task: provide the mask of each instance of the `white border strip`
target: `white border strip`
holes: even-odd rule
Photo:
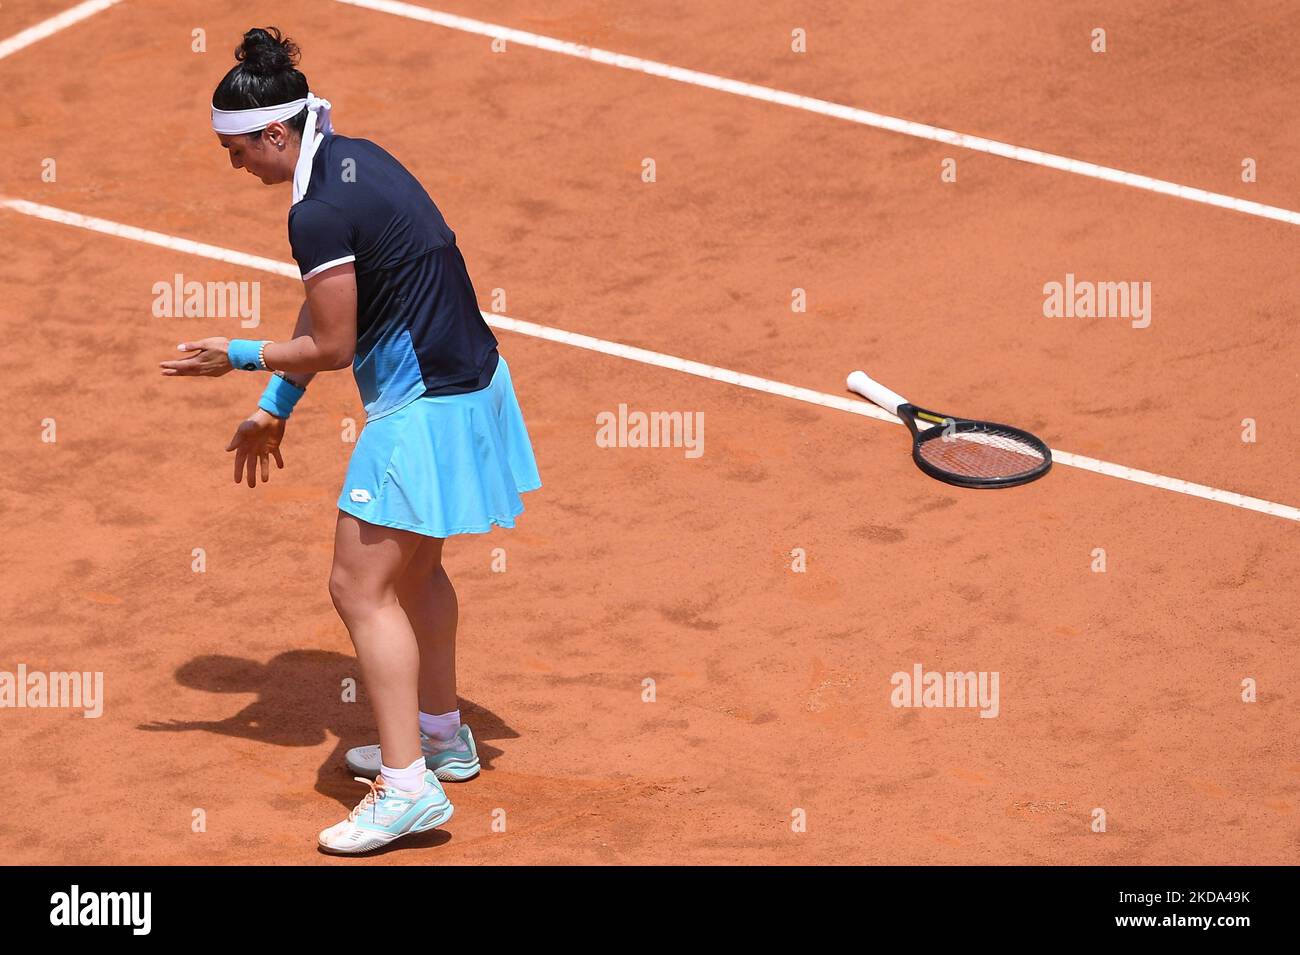
[[[297,279],[302,278],[296,265],[122,224],[23,200],[0,197],[0,208],[7,208],[22,214],[88,230],[195,255]]]
[[[355,255],[349,255],[322,264],[316,267],[307,273],[301,276],[304,281],[326,270],[342,264],[355,261]]]
[[[824,393],[665,354],[517,319],[494,313],[481,313],[492,327],[741,387],[747,389],[898,424],[900,419],[863,400]],[[290,264],[17,199],[0,198],[0,207],[25,215],[297,279],[299,269]],[[1053,462],[1124,480],[1300,522],[1300,508],[1269,501],[1053,449]]]
[[[87,0],[82,3],[20,32],[9,38],[0,42],[0,59],[4,59],[16,52],[115,5],[122,0]]]
[[[784,106],[889,131],[1126,186],[1293,225],[1300,225],[1300,212],[1233,197],[1088,162],[916,122],[771,88],[562,40],[392,0],[336,0],[341,3],[484,36],[662,78]]]

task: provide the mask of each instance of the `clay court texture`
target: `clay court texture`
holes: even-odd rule
[[[1300,403],[1295,322],[1300,195],[1294,4],[970,2],[619,4],[442,0],[433,8],[371,0],[126,0],[85,4],[50,28],[69,0],[7,0],[0,10],[0,309],[4,395],[0,664],[15,694],[0,712],[4,804],[0,838],[9,864],[368,864],[318,855],[314,838],[364,794],[343,767],[343,751],[375,738],[351,643],[326,590],[339,485],[363,415],[350,373],[321,374],[287,426],[284,469],[254,490],[234,483],[226,442],[261,393],[260,376],[166,380],[157,367],[183,339],[289,336],[302,294],[285,235],[289,192],[233,172],[209,125],[210,98],[244,29],[275,24],[299,42],[313,91],[333,102],[337,130],[381,143],[418,176],[447,217],[511,368],[544,479],[516,529],[449,541],[444,559],[461,597],[460,693],[485,764],[479,779],[450,787],[452,822],[369,860],[384,865],[575,863],[1250,864],[1294,861],[1300,837],[1296,707]],[[931,408],[1016,424],[1045,438],[1058,461],[1044,480],[1005,491],[960,490],[925,477],[909,457],[907,431],[843,387],[857,366]],[[103,691],[98,706],[17,706],[36,674],[91,674],[62,693]],[[637,447],[635,413],[676,413],[658,447]],[[1055,308],[1067,284],[1095,283],[1091,308]],[[207,283],[235,283],[224,313],[209,308]],[[187,282],[202,286],[202,315],[186,314]],[[934,674],[966,699],[924,692]]]

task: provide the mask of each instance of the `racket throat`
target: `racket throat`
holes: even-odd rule
[[[952,419],[918,407],[910,403],[906,403],[899,406],[897,410],[897,415],[907,426],[914,437],[928,425],[945,426],[950,424]],[[917,424],[918,419],[924,423],[919,429]]]

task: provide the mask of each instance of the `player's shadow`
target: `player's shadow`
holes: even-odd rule
[[[353,746],[377,742],[371,709],[360,686],[359,666],[355,658],[330,651],[302,650],[282,653],[265,663],[223,655],[205,655],[190,660],[176,670],[177,681],[183,686],[214,693],[258,693],[257,699],[236,713],[220,721],[169,720],[139,725],[138,729],[156,732],[204,731],[253,740],[277,746],[319,746],[331,733],[338,739],[334,750],[319,768],[315,789],[351,809],[365,793],[344,764],[344,754]],[[490,770],[492,760],[503,752],[488,741],[519,738],[495,713],[462,698],[460,704],[462,720],[472,727],[483,767]],[[357,686],[357,702],[344,702],[344,681],[352,678]]]

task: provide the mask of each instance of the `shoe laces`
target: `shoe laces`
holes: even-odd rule
[[[359,815],[368,809],[372,811],[372,821],[374,821],[377,810],[377,803],[385,797],[386,790],[392,785],[381,777],[374,780],[359,776],[354,776],[355,780],[367,785],[370,790],[349,814],[349,821],[354,822]]]

